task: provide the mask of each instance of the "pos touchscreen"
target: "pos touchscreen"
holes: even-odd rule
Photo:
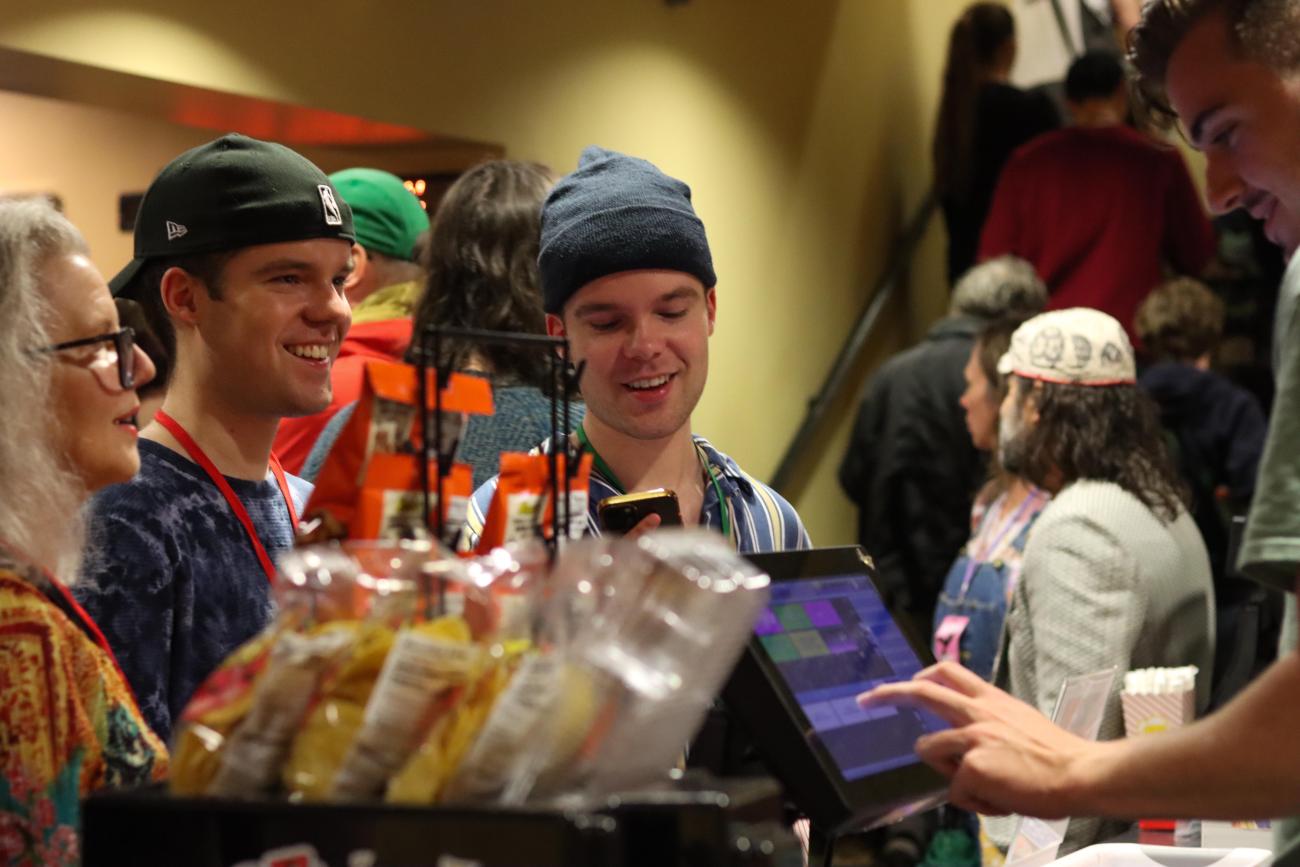
[[[930,661],[924,651],[918,654],[894,622],[874,586],[872,563],[857,546],[748,556],[772,577],[770,603],[755,626],[754,635],[722,694],[729,710],[746,727],[767,766],[779,779],[796,806],[827,832],[875,826],[943,802],[947,782],[918,759],[913,748],[916,737],[945,727],[939,718],[912,708],[881,707],[863,711],[854,698],[878,683],[908,679]]]

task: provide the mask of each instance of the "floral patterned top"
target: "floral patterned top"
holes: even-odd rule
[[[80,798],[97,789],[134,786],[163,778],[167,769],[167,749],[143,721],[133,697],[98,630],[61,585],[42,570],[0,552],[0,862],[9,865],[74,865],[79,863]]]

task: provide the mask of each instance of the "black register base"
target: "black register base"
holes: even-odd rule
[[[636,792],[578,809],[435,807],[400,807],[377,804],[291,804],[281,800],[176,799],[160,788],[91,796],[83,806],[83,861],[91,867],[167,865],[193,867],[437,867],[587,867],[734,865],[738,867],[794,867],[803,863],[799,844],[782,823],[780,789],[770,779],[718,780],[689,776],[673,784]]]

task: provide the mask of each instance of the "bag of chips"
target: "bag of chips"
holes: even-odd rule
[[[418,451],[424,419],[420,419],[417,369],[409,365],[375,360],[366,364],[359,404],[325,459],[303,516],[306,529],[300,544],[347,539],[379,538],[375,534],[385,528],[384,516],[413,514],[409,504],[420,498]],[[490,415],[493,411],[491,386],[484,378],[451,372],[442,391],[443,422],[440,442],[434,445],[434,455],[454,455],[468,414]],[[464,474],[469,471],[453,468],[450,473],[445,513],[455,506],[457,497],[465,494]],[[367,503],[367,524],[357,520],[364,499]],[[436,372],[428,371],[429,395],[436,386]],[[464,518],[443,525],[458,532]],[[374,478],[367,484],[372,465],[380,459]],[[366,498],[363,493],[367,488],[384,493]],[[397,461],[381,460],[384,456],[405,458]],[[430,467],[430,480],[436,477],[435,467]],[[409,527],[409,521],[399,521],[398,527]]]
[[[443,548],[426,541],[348,543],[343,549],[355,560],[356,583],[369,588],[368,605],[347,658],[323,680],[311,708],[295,737],[283,768],[282,783],[292,796],[316,799],[331,797],[340,773],[363,732],[371,699],[384,682],[383,673],[392,664],[394,651],[402,648],[409,632],[429,629],[428,618],[459,621],[459,616],[448,618],[439,616],[446,606],[448,576],[445,567],[457,568],[459,561]],[[457,606],[463,608],[463,582],[456,582]]]
[[[270,649],[265,669],[256,681],[247,712],[231,732],[221,750],[216,773],[205,793],[214,796],[250,796],[268,791],[279,777],[279,770],[312,700],[320,680],[329,667],[337,663],[352,646],[359,626],[354,620],[316,625],[305,632],[287,631],[280,634]]]
[[[501,469],[476,550],[480,555],[512,543],[535,538],[549,538],[552,531],[553,505],[550,501],[551,456],[546,454],[507,453],[501,454]],[[577,464],[570,482],[566,526],[561,529],[570,539],[579,538],[585,533],[588,513],[591,455],[584,455]],[[563,476],[568,465],[568,455],[555,455],[556,470],[561,480],[559,488],[562,497],[564,489]]]
[[[253,686],[265,667],[276,638],[275,630],[266,630],[234,652],[198,689],[183,712],[172,747],[169,778],[169,788],[176,795],[196,796],[205,794],[219,770],[221,747],[236,725],[246,717],[252,704]]]
[[[466,621],[458,615],[444,615],[433,620],[412,625],[400,631],[396,637],[367,704],[362,724],[335,778],[331,791],[335,798],[355,798],[375,795],[382,791],[388,780],[406,762],[439,702],[453,690],[464,685],[481,665],[480,648],[474,643]]]
[[[550,603],[544,611],[550,633],[568,636],[555,655],[531,658],[503,695],[448,792],[448,797],[514,803],[571,792],[602,798],[623,788],[643,785],[666,774],[695,733],[713,699],[734,666],[767,599],[768,577],[739,555],[719,535],[702,530],[667,529],[633,539],[587,539],[566,549],[550,578]]]
[[[361,628],[349,656],[322,688],[319,698],[294,737],[281,773],[281,783],[292,797],[319,801],[328,797],[335,775],[361,724],[366,704],[393,643],[395,630],[383,623],[366,623]]]
[[[172,791],[190,795],[251,796],[284,790],[294,799],[352,800],[382,796],[391,802],[427,804],[451,801],[512,804],[569,793],[598,797],[647,783],[672,767],[732,667],[766,601],[767,578],[716,535],[702,530],[661,530],[636,539],[588,539],[566,546],[554,564],[538,536],[465,560],[432,541],[364,542],[296,549],[281,558],[276,623],[236,652],[204,683],[182,716],[173,757]]]
[[[390,540],[423,538],[430,528],[425,527],[423,517],[424,500],[417,458],[412,455],[377,454],[371,458],[362,483],[357,510],[351,533],[354,539]],[[442,509],[444,541],[455,540],[465,523],[469,499],[472,494],[472,469],[467,465],[455,463],[441,485],[445,504]],[[436,479],[436,462],[430,462],[428,477],[430,481],[430,525],[435,521],[433,512],[439,509]]]
[[[297,727],[322,673],[340,658],[350,640],[345,624],[352,622],[364,597],[354,582],[355,562],[338,550],[289,551],[281,560],[275,594],[279,609],[276,619],[266,630],[236,650],[200,686],[182,714],[173,749],[170,789],[177,794],[249,794],[265,788],[276,773],[281,752]],[[267,762],[272,778],[264,776]]]
[[[482,649],[477,666],[469,672],[461,688],[445,695],[435,709],[432,721],[414,753],[390,781],[387,790],[388,801],[411,803],[432,803],[441,799],[445,787],[454,774],[517,670],[539,654],[534,635],[537,610],[543,599],[549,563],[545,547],[535,538],[466,562],[464,568],[472,586],[487,590],[491,603],[476,617],[471,606],[466,608],[467,619],[475,624]]]

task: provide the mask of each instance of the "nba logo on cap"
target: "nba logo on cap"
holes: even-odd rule
[[[328,185],[322,183],[318,188],[324,211],[324,217],[326,225],[337,226],[342,225],[342,216],[332,188]]]

